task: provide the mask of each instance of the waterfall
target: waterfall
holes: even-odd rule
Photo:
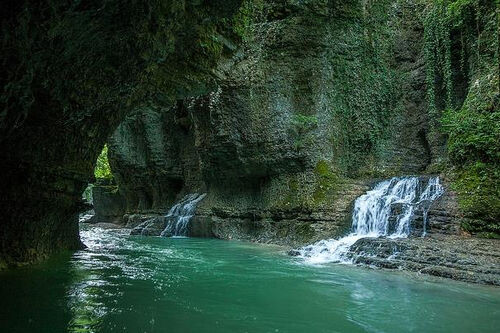
[[[165,217],[166,221],[167,221],[165,229],[161,232],[160,237],[183,237],[187,236],[187,230],[190,219],[193,217],[197,205],[207,194],[200,194],[194,193],[186,196],[179,202],[172,207],[169,211]]]
[[[371,190],[356,199],[352,216],[352,229],[350,234],[339,239],[331,239],[323,240],[298,250],[298,255],[304,258],[311,263],[340,262],[348,262],[346,255],[352,245],[361,238],[372,237],[404,238],[410,235],[410,223],[416,210],[421,210],[423,217],[423,237],[426,232],[427,214],[432,202],[445,192],[438,177],[431,177],[427,181],[417,177],[401,177],[383,181],[379,183]]]
[[[428,211],[433,201],[443,194],[444,190],[442,186],[439,181],[439,177],[434,177],[429,179],[428,185],[420,197],[420,203],[423,209],[423,232],[422,236],[426,236],[427,219],[428,215]]]

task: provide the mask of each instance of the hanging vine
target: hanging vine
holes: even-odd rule
[[[500,9],[498,0],[428,0],[423,19],[424,29],[424,49],[427,73],[427,91],[431,124],[447,136],[447,148],[450,171],[451,186],[457,193],[459,205],[465,217],[470,219],[462,221],[462,229],[472,233],[477,233],[487,237],[500,237],[500,171],[499,161],[500,151],[500,94],[498,56],[498,14]]]
[[[463,78],[469,79],[472,72],[477,72],[481,67],[481,31],[482,21],[481,7],[492,0],[487,0],[482,4],[481,0],[429,0],[423,20],[424,30],[424,52],[426,64],[426,72],[427,94],[431,119],[438,120],[438,104],[444,109],[454,109],[461,105],[456,105],[454,93],[454,68],[462,73]],[[458,46],[459,51],[459,63],[453,64],[452,50]],[[441,92],[443,97],[436,101]]]

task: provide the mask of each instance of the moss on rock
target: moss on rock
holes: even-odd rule
[[[443,171],[450,173],[453,189],[457,191],[460,207],[465,217],[461,227],[468,232],[486,235],[500,234],[500,94],[499,67],[498,2],[487,0],[456,0],[454,1],[429,1],[426,8],[425,31],[425,48],[427,57],[427,82],[430,116],[434,121],[435,131],[439,131],[447,135],[448,167]]]

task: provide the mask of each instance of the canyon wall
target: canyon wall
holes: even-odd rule
[[[219,62],[216,72],[219,79],[217,90],[205,96],[180,100],[174,108],[140,110],[121,124],[109,141],[111,165],[130,214],[139,213],[164,214],[174,202],[190,192],[207,192],[207,196],[200,204],[191,225],[191,235],[255,240],[295,246],[344,233],[349,228],[352,201],[380,179],[398,175],[442,173],[448,191],[429,214],[430,231],[458,234],[462,217],[457,205],[457,200],[443,165],[447,161],[446,136],[435,129],[428,109],[423,12],[428,9],[423,2],[404,1],[350,2],[309,1],[299,2],[246,2],[244,13],[250,22],[243,30],[243,46],[233,57]]]
[[[113,1],[9,1],[2,3],[1,24],[2,29],[0,83],[2,90],[0,101],[0,150],[2,154],[0,169],[0,205],[2,209],[0,228],[0,268],[12,264],[36,261],[58,251],[80,248],[77,219],[78,212],[86,209],[81,200],[81,194],[89,182],[93,182],[93,170],[96,159],[104,144],[126,115],[144,105],[173,106],[176,100],[209,92],[215,81],[212,69],[223,54],[230,54],[234,46],[230,39],[240,39],[233,29],[233,17],[240,5],[240,1]]]
[[[80,248],[76,214],[86,208],[80,200],[84,187],[93,181],[94,162],[105,142],[109,142],[110,158],[118,187],[108,189],[114,200],[112,218],[126,213],[129,220],[141,220],[132,214],[161,214],[188,192],[207,192],[193,223],[192,234],[300,244],[341,233],[348,227],[351,201],[380,178],[409,174],[440,174],[446,182],[449,195],[435,215],[436,230],[461,231],[487,237],[498,237],[500,216],[499,143],[498,7],[494,0],[459,0],[447,2],[424,0],[343,0],[119,1],[109,0],[103,5],[93,1],[52,1],[48,3],[8,0],[2,12],[0,127],[1,174],[0,201],[3,211],[0,233],[0,268],[12,264],[36,261],[60,250]]]

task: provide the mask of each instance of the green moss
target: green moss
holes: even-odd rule
[[[200,45],[204,50],[206,55],[210,58],[218,58],[222,55],[223,45],[221,38],[218,34],[216,28],[213,26],[208,26],[201,29],[200,36]]]
[[[460,207],[464,213],[466,218],[462,224],[463,229],[470,232],[491,232],[500,234],[500,167],[494,166],[479,162],[463,167],[453,176],[452,187],[457,193]]]
[[[457,192],[460,209],[464,215],[462,226],[464,230],[485,236],[500,235],[500,102],[498,56],[499,45],[497,20],[498,2],[478,0],[459,0],[451,1],[433,0],[428,2],[424,21],[427,82],[430,116],[436,131],[440,131],[448,136],[447,145],[449,164],[453,169],[451,177],[453,189]]]
[[[278,192],[279,195],[274,202],[274,207],[278,209],[287,210],[299,209],[304,210],[313,210],[325,205],[330,205],[335,201],[337,192],[340,185],[341,179],[336,172],[334,172],[328,162],[323,160],[318,162],[313,172],[302,174],[301,173],[288,175],[283,179],[283,185]]]
[[[85,189],[82,195],[83,200],[86,202],[92,203],[93,200],[92,195],[92,189],[94,185],[93,184],[89,184]]]
[[[488,232],[481,232],[477,234],[477,237],[491,239],[500,239],[500,235],[498,233]]]
[[[236,34],[243,40],[249,40],[252,35],[252,25],[260,20],[265,14],[265,1],[261,0],[244,0],[238,12],[234,15],[233,20],[233,29]]]
[[[296,177],[297,176],[291,175],[289,178],[287,183],[288,187],[286,190],[285,195],[282,201],[279,205],[285,208],[290,208],[299,206],[299,208],[303,204],[299,201],[302,196],[300,193],[300,187],[299,182]]]
[[[444,114],[442,121],[444,129],[449,136],[448,145],[449,159],[456,165],[462,165],[471,161],[481,161],[485,163],[495,163],[500,160],[500,112],[482,112],[478,110],[473,110],[465,107],[458,111],[452,111],[448,110]]]
[[[334,23],[334,33],[339,40],[332,48],[329,60],[332,70],[331,86],[328,97],[331,108],[331,121],[330,126],[333,130],[330,140],[335,155],[334,162],[337,169],[343,174],[349,177],[357,177],[370,168],[370,157],[383,150],[384,139],[390,136],[390,129],[389,125],[394,118],[398,109],[397,101],[400,100],[401,92],[399,88],[400,73],[390,63],[389,59],[394,53],[393,46],[395,42],[395,30],[390,27],[390,7],[393,3],[389,1],[375,1],[351,6],[358,9],[360,18],[347,21],[339,20]]]
[[[317,162],[314,172],[316,177],[316,185],[313,197],[314,202],[316,205],[324,201],[328,198],[331,199],[335,192],[338,186],[339,180],[339,176],[334,172],[332,170],[328,162],[323,160]]]
[[[315,232],[313,228],[312,228],[310,224],[306,223],[301,223],[303,224],[298,224],[296,228],[295,229],[295,233],[298,238],[304,240],[310,240],[313,236],[314,238]]]
[[[301,149],[310,144],[311,144],[313,139],[310,134],[317,126],[318,122],[316,115],[309,115],[297,114],[292,117],[290,133],[294,141],[294,145],[297,150]]]

